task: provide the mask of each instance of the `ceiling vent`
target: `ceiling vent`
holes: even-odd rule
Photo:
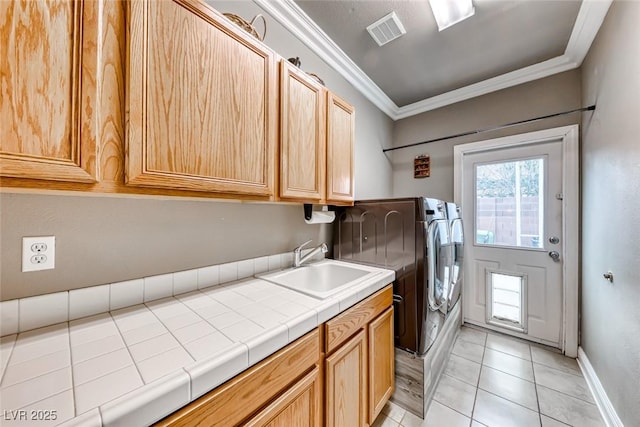
[[[367,27],[367,30],[380,47],[407,33],[402,23],[399,19],[395,12],[392,12]]]

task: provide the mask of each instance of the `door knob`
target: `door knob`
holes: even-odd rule
[[[558,251],[551,251],[547,254],[556,262],[558,262],[560,257],[560,255]]]
[[[555,236],[553,236],[549,238],[549,242],[552,244],[558,244],[559,242],[559,238]]]

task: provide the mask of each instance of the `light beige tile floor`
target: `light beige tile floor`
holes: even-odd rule
[[[583,376],[575,360],[518,339],[495,333],[489,333],[469,327],[463,327],[459,334],[444,372],[440,380],[425,419],[420,418],[393,403],[389,402],[374,423],[374,427],[548,427],[592,427],[605,426]]]

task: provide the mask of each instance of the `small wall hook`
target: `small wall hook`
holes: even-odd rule
[[[603,277],[610,282],[613,283],[614,277],[612,272],[611,271],[607,271],[609,272],[603,274]]]

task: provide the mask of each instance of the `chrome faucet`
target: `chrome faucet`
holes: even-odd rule
[[[302,248],[313,241],[309,240],[301,245],[294,249],[294,268],[300,267],[304,263],[314,256],[320,252],[324,253],[328,253],[328,248],[326,244],[327,243],[323,243],[304,256],[302,256]]]

